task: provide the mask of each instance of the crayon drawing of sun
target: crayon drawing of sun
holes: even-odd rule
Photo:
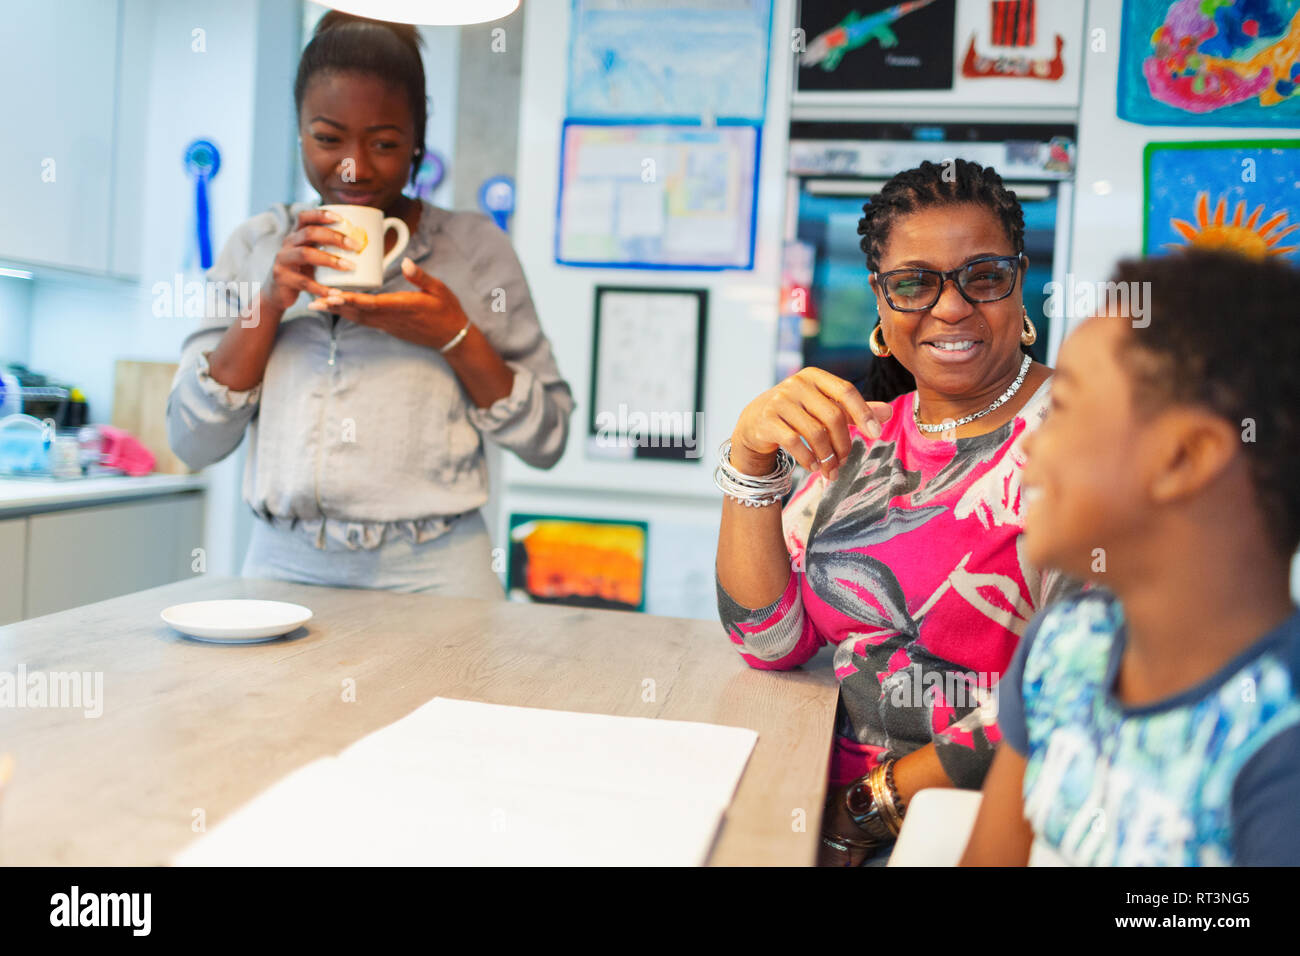
[[[1297,244],[1283,247],[1278,245],[1283,238],[1300,228],[1300,223],[1285,227],[1290,213],[1282,210],[1261,223],[1265,208],[1264,204],[1259,205],[1246,217],[1244,200],[1238,202],[1230,220],[1227,216],[1227,196],[1222,197],[1218,200],[1212,217],[1209,208],[1209,192],[1199,192],[1196,202],[1196,224],[1178,219],[1170,219],[1170,226],[1187,240],[1187,244],[1168,243],[1169,248],[1198,248],[1227,249],[1252,258],[1262,258],[1285,255],[1300,248]]]

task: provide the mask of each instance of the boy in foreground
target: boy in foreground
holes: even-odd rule
[[[1097,316],[1083,323],[1062,347],[1048,419],[1026,445],[1026,546],[1031,562],[1090,580],[1094,588],[1046,609],[1032,623],[999,686],[997,719],[1004,737],[983,788],[984,798],[962,865],[1300,865],[1300,614],[1290,601],[1289,569],[1300,535],[1300,273],[1287,265],[1218,253],[1190,253],[1120,264],[1116,278],[1132,294],[1148,294],[1149,325],[1138,327],[1123,314]]]

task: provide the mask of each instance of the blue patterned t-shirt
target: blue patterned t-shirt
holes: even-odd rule
[[[1300,865],[1300,610],[1198,686],[1165,700],[1132,708],[1120,704],[1112,694],[1127,636],[1120,601],[1104,591],[1094,591],[1062,601],[1035,617],[999,687],[997,719],[1007,745],[1026,758],[1023,793],[1025,815],[1035,835],[1029,864],[1112,865]]]

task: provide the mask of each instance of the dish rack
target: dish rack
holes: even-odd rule
[[[78,478],[83,477],[81,443],[77,437],[66,432],[61,434],[53,427],[51,419],[39,419],[23,413],[0,417],[0,476],[10,477],[59,478]],[[42,388],[31,391],[50,392],[62,391],[66,400],[66,389]],[[44,395],[45,399],[58,396]]]
[[[53,414],[48,416],[58,421],[66,412],[71,390],[67,388],[55,386],[23,386],[18,389],[23,408],[27,408],[34,404],[57,402],[56,409]]]

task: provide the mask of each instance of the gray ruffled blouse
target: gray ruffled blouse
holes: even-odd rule
[[[311,298],[305,294],[283,316],[262,383],[246,391],[232,391],[210,377],[207,359],[229,325],[246,314],[299,212],[315,203],[280,204],[246,221],[235,231],[207,276],[206,315],[185,343],[166,409],[171,448],[191,467],[202,468],[231,454],[247,430],[250,442],[243,482],[243,499],[267,522],[308,536],[319,549],[336,542],[350,548],[375,548],[395,532],[419,544],[446,532],[455,518],[486,503],[489,489],[482,439],[489,439],[537,468],[551,468],[563,454],[574,400],[537,318],[524,275],[507,235],[484,215],[448,211],[426,203],[405,254],[455,292],[465,312],[515,373],[512,391],[486,408],[476,407],[438,350],[400,340],[382,331],[306,309]],[[383,293],[413,289],[400,271],[400,257],[385,271]]]

